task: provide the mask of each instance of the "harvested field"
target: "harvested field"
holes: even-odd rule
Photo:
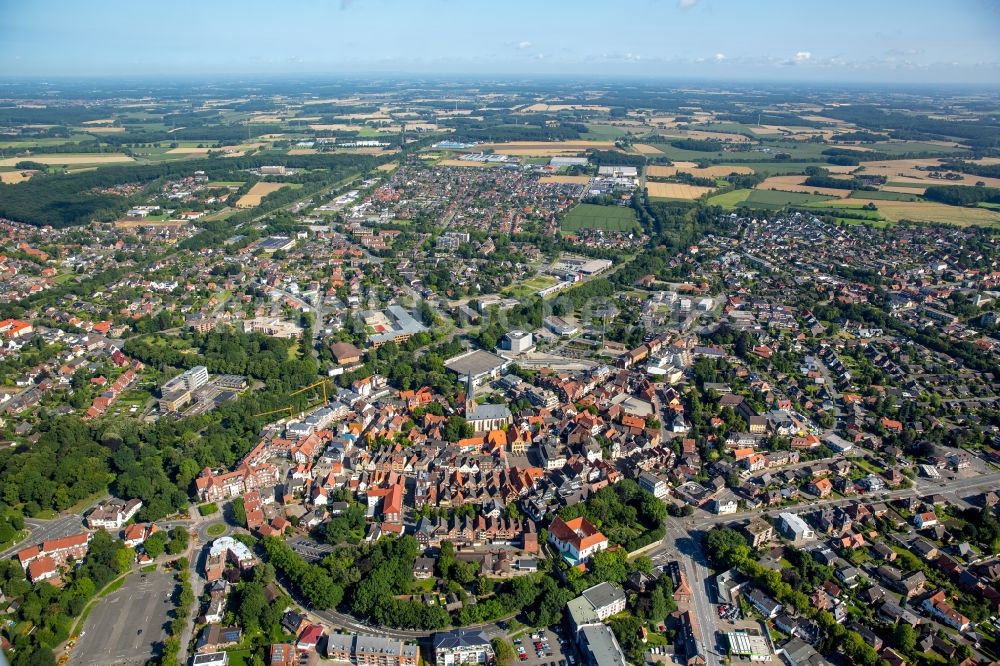
[[[849,124],[845,121],[834,118],[818,115],[803,115],[801,118],[808,121],[841,125]]]
[[[694,200],[707,193],[713,192],[716,188],[695,186],[685,184],[673,183],[665,183],[647,182],[647,187],[649,196],[655,198],[666,198]]]
[[[968,185],[973,186],[980,180],[990,187],[1000,187],[1000,178],[992,178],[961,174],[961,180],[950,180],[934,179],[929,177],[929,172],[918,169],[917,167],[935,167],[940,165],[940,160],[936,158],[921,159],[887,160],[882,161],[862,162],[860,166],[864,169],[860,173],[882,175],[892,181],[908,183],[917,183],[925,185]]]
[[[98,126],[90,127],[82,128],[83,131],[93,134],[105,134],[120,133],[125,131],[125,127]]]
[[[771,176],[756,186],[756,190],[778,190],[788,192],[794,192],[811,194],[816,193],[841,198],[847,198],[850,194],[852,190],[831,188],[815,187],[802,184],[806,177],[799,175],[792,175],[790,176]]]
[[[755,173],[751,167],[736,165],[731,166],[725,165],[714,165],[703,168],[699,168],[688,162],[675,162],[673,166],[647,166],[647,175],[653,177],[670,177],[680,173],[687,173],[694,176],[708,178],[724,177],[732,173],[747,174]]]
[[[0,183],[7,184],[16,184],[29,179],[37,172],[32,170],[28,170],[26,171],[18,171],[0,172]]]
[[[336,148],[331,152],[340,153],[368,155],[378,155],[393,154],[399,152],[399,150],[395,148],[391,149],[385,149],[378,147],[362,147],[358,148]]]
[[[131,219],[124,218],[113,222],[116,229],[151,228],[177,228],[190,224],[185,220],[173,219],[165,220]]]
[[[231,146],[215,147],[180,146],[168,150],[166,154],[206,154],[210,152],[224,152],[228,154],[241,153],[251,150],[255,150],[267,144],[263,142],[256,142]]]
[[[320,151],[314,148],[292,148],[294,149],[289,149],[288,154],[291,155],[303,155],[316,154]]]
[[[345,123],[334,123],[332,124],[310,124],[309,127],[314,130],[318,131],[355,132],[359,130],[359,126]]]
[[[384,172],[390,172],[395,170],[398,166],[398,162],[391,162],[389,163],[382,164],[377,167],[377,171]]]
[[[832,174],[849,174],[858,169],[859,168],[855,166],[841,165],[823,165],[823,167]]]
[[[519,110],[522,112],[554,112],[568,110],[583,110],[601,112],[606,113],[610,111],[609,107],[596,105],[555,104],[536,103]]]
[[[891,222],[897,222],[904,219],[919,222],[944,223],[962,226],[981,225],[1000,226],[1000,212],[983,208],[971,208],[950,206],[934,202],[916,202],[861,199],[851,199],[844,202],[837,202],[834,206],[847,208],[860,207],[872,202],[878,209],[878,213]]]
[[[466,167],[488,168],[498,166],[502,163],[492,162],[481,162],[452,159],[446,159],[437,162],[437,166]]]
[[[641,154],[648,155],[660,155],[661,153],[658,149],[653,146],[646,144],[633,144],[632,148]]]
[[[240,197],[236,204],[236,208],[251,208],[259,205],[264,197],[289,185],[282,183],[258,182],[252,186],[248,193]]]
[[[84,121],[80,124],[85,125],[109,125],[114,123],[116,121],[112,118],[107,118],[105,119],[99,119]]]
[[[882,185],[879,189],[884,192],[891,192],[904,194],[923,195],[926,189],[923,187],[909,187],[890,185]]]
[[[520,142],[485,144],[477,146],[477,150],[493,149],[495,153],[511,155],[532,156],[555,156],[581,153],[589,149],[610,150],[614,149],[614,143],[610,141],[524,141]]]
[[[133,158],[126,155],[113,153],[80,154],[67,153],[63,154],[38,154],[27,157],[19,157],[0,160],[0,167],[12,167],[23,161],[30,161],[50,165],[102,164],[134,162]]]
[[[662,135],[672,138],[688,138],[702,140],[718,140],[726,142],[739,143],[744,143],[751,142],[750,138],[740,134],[700,130],[689,130],[670,133],[665,133]]]
[[[539,179],[539,182],[543,184],[572,184],[587,185],[590,181],[590,176],[550,175],[548,176],[544,176]]]

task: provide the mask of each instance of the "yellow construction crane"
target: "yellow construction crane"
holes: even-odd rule
[[[288,394],[287,397],[291,397],[317,387],[322,387],[323,400],[321,404],[327,404],[328,400],[327,387],[328,380],[324,379],[311,385],[302,388]],[[255,414],[254,417],[260,416],[264,416],[281,412],[287,412],[288,419],[294,415],[294,408],[291,406],[284,407]]]
[[[266,411],[252,415],[255,417],[264,416],[281,412],[287,412],[289,418],[294,414],[294,410],[291,406],[287,406],[278,409]]]
[[[323,404],[326,404],[328,402],[327,393],[327,388],[326,390],[328,380],[325,379],[295,391],[289,394],[288,393],[289,397],[302,393],[306,391],[314,388],[318,386],[322,386],[323,400]]]

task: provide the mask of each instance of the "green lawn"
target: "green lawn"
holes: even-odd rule
[[[211,515],[217,513],[219,510],[218,505],[213,502],[201,505],[198,508],[200,515],[205,516]]]
[[[590,204],[579,204],[568,212],[562,220],[561,227],[563,232],[572,232],[582,229],[601,229],[609,231],[620,231],[627,232],[640,230],[634,212],[631,208],[616,206],[605,206]]]
[[[238,650],[227,651],[228,657],[228,662],[229,666],[248,666],[252,657],[252,651],[249,649],[244,649]]]
[[[207,529],[207,534],[212,537],[218,537],[224,534],[227,528],[225,524],[221,523],[210,525]]]

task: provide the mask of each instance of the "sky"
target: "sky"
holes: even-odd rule
[[[503,0],[178,0],[162,1],[0,0],[0,78],[86,77],[91,76],[164,77],[271,75],[315,75],[338,76],[375,74],[516,76],[641,77],[702,80],[918,83],[971,83],[1000,88],[1000,0]]]

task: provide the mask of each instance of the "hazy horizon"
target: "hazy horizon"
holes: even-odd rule
[[[392,76],[615,79],[622,78],[726,82],[1000,86],[1000,3],[991,0],[866,2],[849,0],[832,4],[773,0],[751,3],[728,0],[627,0],[611,6],[587,0],[570,3],[530,3],[525,0],[486,4],[462,0],[342,0],[329,3],[195,2],[184,0],[163,6],[110,0],[97,12],[83,3],[53,0],[7,6],[0,16],[0,79],[93,78],[304,77]]]

